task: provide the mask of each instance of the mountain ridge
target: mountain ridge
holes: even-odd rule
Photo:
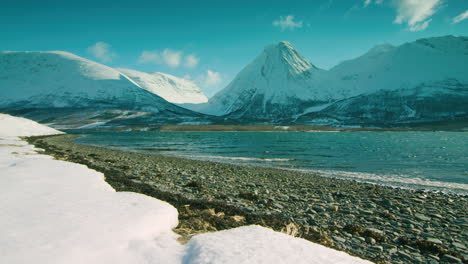
[[[143,89],[127,76],[112,68],[75,55],[67,52],[0,52],[0,107],[2,111],[28,114],[32,118],[36,117],[48,120],[52,117],[65,121],[56,115],[57,109],[65,109],[70,118],[75,120],[100,121],[101,117],[95,120],[95,116],[110,117],[129,120],[138,117],[128,112],[137,113],[139,119],[143,115],[148,117],[148,123],[166,121],[172,123],[192,121],[198,119],[204,119],[204,115],[172,104],[155,94]],[[50,112],[48,117],[44,110],[45,108]],[[112,118],[104,119],[102,121],[109,122]]]
[[[380,123],[395,124],[409,122],[418,122],[411,116],[405,114],[403,110],[415,107],[414,111],[424,112],[419,121],[438,120],[442,118],[457,118],[468,114],[468,110],[462,108],[464,103],[468,104],[465,87],[468,83],[468,37],[446,36],[420,39],[397,46],[388,44],[376,45],[364,54],[354,59],[344,61],[329,70],[323,70],[314,66],[303,57],[287,41],[276,44],[277,49],[295,50],[288,53],[298,55],[287,58],[300,58],[298,63],[285,63],[289,65],[300,65],[295,69],[281,69],[283,73],[277,73],[282,79],[275,82],[289,84],[281,86],[267,85],[260,87],[254,82],[242,82],[242,80],[256,79],[259,72],[263,73],[263,68],[274,67],[279,62],[269,62],[273,65],[261,65],[268,61],[260,59],[268,49],[274,49],[275,45],[270,45],[251,63],[243,69],[229,85],[208,101],[212,110],[218,108],[218,114],[225,118],[250,122],[271,122],[275,123],[300,122],[314,124],[314,119],[321,123],[328,118],[332,118],[327,125],[335,125],[351,123],[365,124],[366,120],[375,124],[379,114],[372,114],[370,109],[387,113],[387,118]],[[430,117],[427,109],[432,107],[427,104],[442,104],[443,100],[432,100],[436,96],[447,96],[447,102],[455,103],[451,95],[453,83],[457,86],[460,103],[450,112],[449,108],[433,106],[434,116]],[[369,107],[365,111],[365,100],[359,105],[349,103],[355,97],[366,98],[370,102],[371,94],[382,101],[371,100],[373,105],[379,104],[383,107]],[[401,102],[426,101],[426,104],[415,104],[403,105],[399,108],[386,103],[386,100],[400,100]],[[290,84],[292,73],[297,73],[296,76],[305,76],[304,81],[297,88]],[[271,100],[272,96],[268,97],[263,90],[273,90],[275,95],[283,95],[283,100]],[[346,106],[354,105],[361,110],[348,108],[345,112],[343,101],[348,102]],[[287,89],[297,90],[288,95]],[[303,65],[311,65],[305,71]],[[395,113],[391,114],[389,109],[395,109]],[[407,96],[412,93],[413,99]],[[448,112],[442,114],[441,109]],[[257,68],[252,70],[252,64]],[[366,117],[374,115],[370,119]]]

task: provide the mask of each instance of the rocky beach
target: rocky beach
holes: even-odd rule
[[[180,234],[182,243],[196,234],[252,224],[261,225],[334,248],[379,263],[468,263],[468,196],[387,187],[346,180],[323,177],[319,175],[277,169],[243,166],[205,161],[192,160],[153,154],[129,152],[73,143],[74,135],[30,137],[26,140],[58,159],[80,163],[105,174],[106,181],[118,191],[130,191],[145,194],[168,202],[178,209],[180,225],[174,230]]]

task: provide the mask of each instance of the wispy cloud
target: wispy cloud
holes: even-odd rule
[[[460,22],[468,18],[468,10],[466,10],[466,11],[457,16],[453,18],[452,23],[455,24]]]
[[[138,63],[143,64],[152,63],[159,64],[162,62],[159,53],[155,51],[143,51],[140,55],[138,61]]]
[[[161,54],[161,57],[164,63],[170,67],[174,68],[178,67],[181,63],[182,57],[182,51],[178,51],[169,49],[165,49]]]
[[[293,30],[296,28],[301,28],[303,25],[303,21],[294,21],[294,16],[292,15],[285,16],[287,17],[280,16],[279,20],[277,20],[273,21],[273,26],[278,27],[282,30]]]
[[[198,84],[202,87],[209,87],[214,86],[220,84],[223,80],[221,73],[215,71],[209,70],[206,71],[206,72],[198,76],[196,79],[197,84]]]
[[[439,10],[441,5],[443,1],[441,0],[398,0],[394,3],[396,3],[397,15],[393,23],[400,24],[407,24],[407,29],[410,31],[421,31],[427,28],[432,20],[431,17]]]
[[[364,7],[366,7],[373,3],[376,4],[382,4],[384,0],[364,0],[364,4],[363,2]]]
[[[186,56],[185,57],[185,62],[184,66],[188,68],[194,68],[199,62],[199,58],[197,58],[194,54],[190,54]]]
[[[206,74],[205,85],[206,86],[213,86],[218,84],[222,82],[222,77],[220,73],[215,71],[207,70]]]
[[[111,62],[118,55],[111,51],[111,46],[108,44],[104,42],[98,42],[93,45],[89,47],[88,47],[87,51],[96,58],[103,62]]]
[[[176,68],[182,65],[182,62],[185,67],[189,68],[193,68],[198,64],[200,59],[194,54],[190,54],[184,57],[183,55],[183,51],[169,49],[165,49],[161,52],[155,51],[144,51],[139,55],[138,63],[143,64],[151,63],[158,64],[163,64],[172,68]]]

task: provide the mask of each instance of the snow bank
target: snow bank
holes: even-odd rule
[[[104,181],[104,175],[79,164],[55,160],[48,156],[37,154],[32,146],[26,144],[18,139],[10,138],[16,129],[18,135],[56,134],[58,132],[28,120],[2,115],[0,121],[0,206],[2,210],[0,238],[0,263],[178,263],[181,258],[182,246],[177,243],[172,228],[178,225],[178,213],[174,207],[162,201],[136,193],[117,192]]]
[[[54,129],[37,123],[31,120],[19,117],[14,117],[10,115],[0,113],[0,137],[15,137],[24,136],[45,135],[62,134],[64,133]]]
[[[335,250],[297,238],[265,228],[258,226],[247,226],[243,227],[214,233],[203,234],[193,237],[187,245],[187,252],[184,258],[184,263],[198,263],[203,264],[222,263],[226,264],[249,263],[262,263],[269,264],[273,263],[314,264],[328,263],[343,264],[371,263]]]
[[[140,194],[124,192],[116,192],[104,180],[104,175],[81,165],[53,159],[49,156],[38,154],[33,146],[27,144],[14,136],[25,136],[62,133],[26,119],[0,114],[0,207],[3,213],[0,222],[0,263],[72,263],[130,263],[134,264],[143,263],[370,263],[334,250],[264,228],[256,226],[251,226],[196,236],[185,246],[179,244],[172,230],[178,223],[178,214],[176,209],[168,203]]]

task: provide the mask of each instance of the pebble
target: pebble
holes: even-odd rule
[[[333,239],[338,242],[343,243],[347,242],[345,241],[347,240],[343,238],[338,236],[333,236]]]
[[[442,262],[455,263],[462,263],[461,259],[455,257],[450,255],[443,255],[441,259]]]
[[[367,237],[366,240],[366,242],[372,245],[376,244],[376,240],[375,239],[371,237]]]
[[[442,245],[443,243],[440,239],[434,238],[427,238],[426,240],[435,244],[437,244]]]
[[[113,164],[109,162],[100,163],[100,158],[93,158],[92,164],[98,167],[111,166],[121,163],[126,166],[123,170],[141,183],[148,184],[153,188],[182,195],[189,200],[210,197],[216,202],[223,202],[243,210],[245,213],[281,217],[287,221],[291,220],[305,227],[328,233],[337,247],[349,253],[366,258],[384,260],[388,263],[438,263],[437,256],[430,256],[431,252],[411,242],[426,240],[448,251],[441,262],[462,263],[461,257],[466,258],[466,243],[468,239],[467,196],[461,196],[423,191],[417,192],[396,188],[387,188],[350,181],[317,177],[313,175],[265,168],[256,168],[188,160],[157,155],[145,155],[138,153],[129,153],[67,143],[66,139],[59,143],[58,137],[50,137],[50,141],[67,145],[77,155],[98,154],[103,160],[114,160]],[[253,193],[261,198],[250,201],[236,198],[240,191]],[[204,185],[200,189],[183,187],[193,181],[202,181]],[[354,225],[356,229],[342,229],[349,224]],[[158,177],[153,177],[151,171],[157,171]],[[379,238],[366,232],[377,234]],[[402,243],[404,237],[407,242]]]
[[[415,216],[415,218],[421,221],[430,221],[431,219],[431,218],[426,216],[422,214],[416,213]]]

